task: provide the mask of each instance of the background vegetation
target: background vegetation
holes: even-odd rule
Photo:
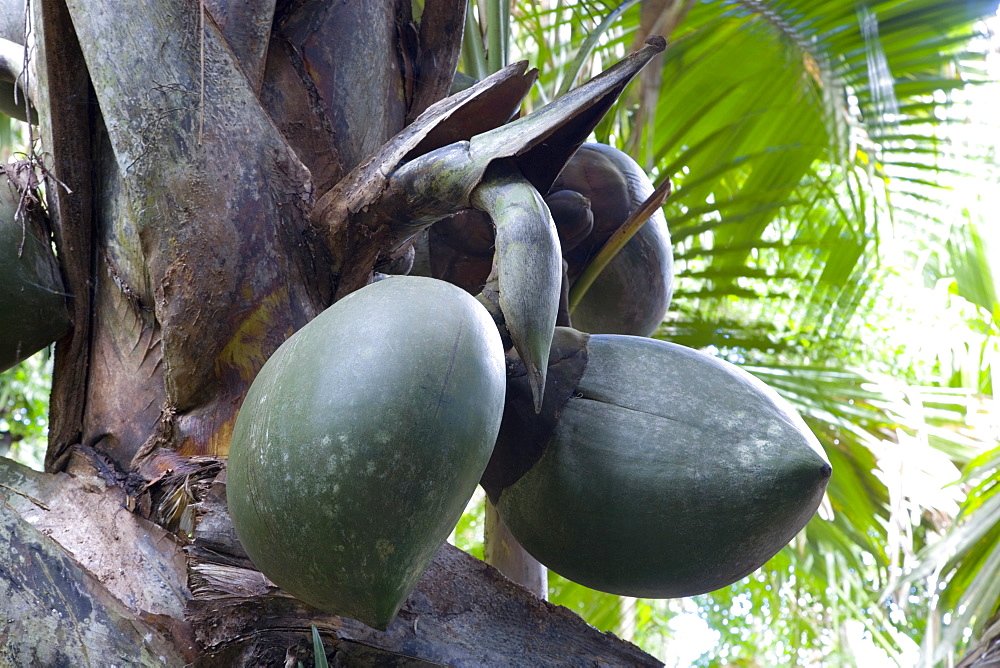
[[[597,131],[596,139],[625,148],[657,179],[670,176],[675,190],[666,208],[678,262],[676,299],[658,336],[716,354],[746,367],[793,401],[816,432],[835,467],[827,498],[808,528],[760,571],[727,589],[688,599],[664,601],[626,599],[593,592],[551,574],[550,600],[569,606],[599,628],[614,630],[674,665],[865,665],[945,663],[960,655],[1000,605],[1000,418],[992,395],[1000,357],[1000,303],[987,249],[1000,209],[997,120],[996,43],[983,20],[996,14],[998,2],[793,0],[525,1],[473,0],[462,69],[478,77],[510,60],[527,58],[541,73],[528,105],[541,105],[625,54],[649,32],[668,36],[668,49]],[[45,441],[48,353],[0,375],[0,451],[38,466]],[[482,501],[478,496],[454,534],[455,543],[481,556]],[[4,124],[5,146],[17,138]]]
[[[996,106],[996,86],[988,70],[996,43],[982,19],[996,15],[997,2],[885,1],[734,1],[558,2],[515,2],[510,15],[511,58],[526,58],[541,71],[531,102],[541,104],[620,57],[652,32],[668,36],[668,50],[597,132],[597,139],[628,150],[654,177],[671,177],[675,190],[666,208],[678,262],[676,299],[658,336],[714,353],[744,366],[793,401],[820,438],[835,468],[827,500],[808,529],[758,573],[726,589],[680,601],[622,600],[552,577],[551,599],[576,609],[595,625],[622,633],[667,661],[682,665],[879,665],[945,661],[961,654],[963,642],[979,633],[1000,602],[1000,518],[998,418],[992,397],[997,366],[1000,307],[983,236],[995,222],[998,186]],[[502,63],[475,55],[478,32],[487,54],[506,3],[480,2],[467,31],[465,70],[477,77]],[[471,508],[455,539],[472,550],[480,539],[478,508]]]

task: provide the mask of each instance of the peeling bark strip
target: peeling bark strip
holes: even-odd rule
[[[416,73],[415,91],[412,105],[407,114],[407,123],[411,122],[429,106],[448,95],[453,81],[460,54],[464,28],[465,15],[468,5],[467,0],[441,0],[437,2],[426,2],[420,19],[418,53],[415,65]]]
[[[91,155],[88,109],[89,91],[85,64],[74,34],[69,15],[62,0],[31,0],[33,23],[39,45],[36,71],[39,78],[36,105],[40,114],[40,130],[45,151],[52,157],[45,165],[55,179],[47,181],[47,201],[53,224],[66,291],[74,297],[70,302],[73,330],[56,345],[52,393],[50,399],[50,433],[46,464],[49,470],[59,468],[69,447],[80,440],[86,404],[84,398],[89,363],[90,289],[92,272]]]
[[[275,0],[261,0],[234,2],[223,0],[203,0],[205,10],[215,22],[254,91],[259,91],[264,75],[264,66],[276,4]]]
[[[143,548],[140,541],[151,541],[144,528],[132,533],[133,519],[108,498],[114,493],[100,483],[71,477],[40,474],[0,457],[0,545],[5,546],[0,552],[0,664],[14,666],[103,666],[113,664],[164,666],[182,665],[193,658],[193,643],[184,641],[181,623],[168,615],[177,608],[170,593],[157,599],[156,586],[142,577],[159,574],[180,575],[153,544]],[[125,513],[124,525],[101,524],[103,511]],[[95,558],[106,568],[99,580],[92,571]],[[110,544],[101,542],[106,532],[114,532],[121,541]],[[87,530],[101,526],[101,537],[88,536]],[[80,564],[77,555],[89,560],[90,566]],[[122,601],[132,596],[132,609]],[[67,514],[77,518],[75,525],[66,519]]]
[[[161,341],[155,353],[162,356],[167,401],[178,414],[175,446],[190,454],[225,454],[229,428],[242,394],[263,362],[289,334],[309,320],[330,302],[323,266],[314,267],[305,231],[305,213],[311,203],[310,176],[262,110],[252,88],[211,20],[204,25],[205,96],[199,96],[201,71],[198,4],[176,0],[107,1],[96,8],[92,2],[68,3],[82,45],[121,178],[120,216],[127,220],[125,235],[137,238],[145,265],[137,277],[121,276],[126,283],[138,284],[147,276]],[[142,442],[116,443],[113,458],[125,467]],[[93,425],[91,441],[99,435],[101,425]],[[99,228],[114,225],[115,221],[100,221]],[[111,357],[127,353],[107,350]]]
[[[405,85],[400,56],[411,62],[413,55],[408,47],[401,53],[399,27],[409,27],[410,0],[385,0],[368,2],[304,2],[278,21],[275,33],[288,43],[301,60],[304,75],[315,90],[324,115],[331,122],[339,155],[345,172],[355,167],[403,128],[406,117]]]

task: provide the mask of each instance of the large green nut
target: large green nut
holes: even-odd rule
[[[519,458],[530,467],[526,472],[508,464],[499,474],[494,460],[483,482],[508,528],[531,555],[559,574],[594,589],[622,595],[665,598],[700,594],[729,585],[763,565],[801,530],[819,507],[832,468],[809,428],[785,401],[760,381],[727,362],[675,344],[638,337],[608,335],[587,337],[570,329],[557,332],[546,397],[548,404],[537,419],[528,410],[522,381],[510,379],[508,405],[494,457]],[[539,443],[535,463],[525,443],[533,438]],[[540,425],[548,418],[555,426]]]
[[[281,588],[316,607],[385,630],[435,554],[457,522],[490,457],[501,420],[505,386],[504,350],[494,323],[476,299],[452,285],[430,278],[398,277],[372,284],[342,299],[288,339],[265,364],[249,390],[233,431],[228,468],[228,505],[237,534],[252,562]]]
[[[7,181],[6,177],[0,176],[0,322],[4,323],[0,331],[0,371],[8,369],[56,340],[69,330],[70,323],[65,294],[58,266],[37,208],[26,202],[22,216],[15,218],[20,196]]]
[[[572,313],[574,328],[593,333],[650,336],[658,329],[669,306],[673,292],[673,255],[668,227],[662,211],[658,209],[612,260],[591,286]],[[655,189],[642,168],[627,154],[606,144],[586,143],[574,154],[553,185],[552,190],[565,189],[580,193],[588,199],[593,213],[593,229],[588,237],[564,254],[569,266],[568,275],[571,285],[610,237]],[[558,226],[562,223],[556,207],[552,213]]]

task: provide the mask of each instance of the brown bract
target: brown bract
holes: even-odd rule
[[[503,491],[531,469],[542,456],[559,420],[563,407],[572,395],[587,365],[587,342],[590,335],[570,328],[558,327],[555,332],[549,357],[546,391],[541,413],[536,414],[526,371],[522,362],[514,353],[508,354],[508,378],[503,420],[493,455],[480,482],[490,499],[496,503]]]
[[[470,206],[468,197],[492,162],[508,158],[536,189],[546,193],[567,160],[576,151],[638,71],[666,45],[661,38],[650,38],[646,46],[573,91],[529,115],[506,124],[535,78],[534,72],[524,73],[524,63],[511,65],[477,84],[434,105],[319,199],[311,218],[330,248],[347,249],[334,262],[338,297],[364,285],[379,253],[391,253],[424,227],[445,216]]]

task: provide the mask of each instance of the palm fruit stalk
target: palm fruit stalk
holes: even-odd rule
[[[438,278],[459,286],[472,294],[480,293],[490,277],[494,264],[495,235],[491,219],[479,210],[468,209],[435,223],[414,241],[418,263],[410,273]],[[545,196],[544,200],[555,223],[561,251],[564,255],[590,234],[593,223],[589,200],[576,191],[561,190]],[[560,301],[556,322],[561,325],[569,326],[568,284],[566,278],[566,263],[563,259]]]
[[[425,247],[421,252],[426,254],[420,274],[450,282],[473,294],[481,291],[491,271],[495,240],[494,228],[489,217],[479,210],[468,209],[438,221],[426,230]],[[576,191],[561,190],[545,195],[544,200],[556,225],[561,251],[564,255],[590,235],[593,225],[593,217],[588,199]]]
[[[36,200],[29,194],[23,198],[5,176],[0,176],[0,277],[0,322],[4,322],[0,334],[0,371],[10,368],[56,340],[69,330],[70,324],[65,292],[56,259],[53,253],[45,223]]]
[[[481,292],[492,270],[495,247],[495,233],[492,221],[488,215],[475,209],[467,209],[431,225],[415,242],[418,256],[425,254],[424,267],[410,273],[433,277],[457,285],[473,295]]]
[[[353,618],[380,630],[387,627],[458,520],[488,462],[499,427],[504,398],[505,376],[503,348],[493,320],[474,298],[455,286],[429,278],[397,277],[374,283],[342,299],[289,338],[265,364],[250,388],[236,423],[230,447],[227,488],[229,510],[239,539],[253,563],[276,584],[302,600],[328,612]]]
[[[805,526],[819,505],[832,469],[816,438],[795,411],[770,388],[734,365],[682,346],[641,337],[585,334],[572,329],[558,328],[550,355],[547,391],[541,414],[535,414],[523,370],[509,375],[504,418],[493,456],[481,482],[506,525],[529,553],[552,570],[580,584],[606,592],[637,597],[679,597],[708,592],[735,582],[764,564]]]
[[[564,256],[589,237],[593,229],[594,218],[590,200],[582,194],[573,190],[561,189],[555,189],[543,198],[549,208],[557,228],[561,250]]]
[[[668,227],[662,211],[658,207],[599,274],[580,299],[570,299],[571,319],[574,327],[593,333],[609,333],[651,336],[659,326],[669,306],[673,290],[673,258]],[[546,201],[555,204],[556,198],[565,199],[565,191],[578,192],[588,200],[593,218],[592,228],[589,234],[564,252],[571,292],[578,293],[577,283],[605,244],[654,191],[653,185],[643,170],[626,153],[604,144],[586,143],[574,154],[556,180]],[[569,226],[578,213],[564,206],[555,206],[552,213],[557,225]]]

